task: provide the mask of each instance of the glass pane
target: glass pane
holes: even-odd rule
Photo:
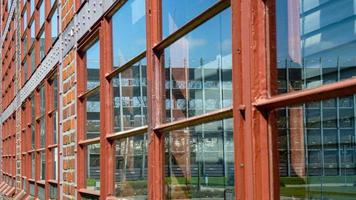
[[[217,0],[193,0],[195,1],[187,0],[162,0],[162,17],[163,33],[163,37],[166,37],[200,14],[201,13],[219,1]]]
[[[24,56],[28,55],[27,54],[27,49],[28,51],[27,47],[28,49],[27,35],[28,34],[25,34],[23,42]]]
[[[86,54],[86,58],[87,78],[87,90],[94,88],[100,84],[100,79],[99,75],[100,69],[100,52],[99,41],[96,41],[91,47],[87,49]]]
[[[45,88],[43,85],[40,89],[39,93],[40,99],[40,116],[44,115],[45,113]]]
[[[55,6],[54,5],[56,1],[57,0],[50,0],[51,6]]]
[[[45,120],[43,116],[40,120],[39,124],[40,128],[40,148],[44,148],[45,146],[45,139],[46,138],[45,131],[46,133],[45,128]]]
[[[33,20],[31,26],[30,25],[31,31],[30,29],[31,42],[31,46],[35,40],[36,35],[35,30],[35,20]]]
[[[53,174],[52,176],[53,180],[57,180],[58,174],[57,167],[58,161],[57,163],[58,157],[58,148],[56,147],[57,148],[53,148],[52,152],[53,164]]]
[[[25,31],[27,27],[27,13],[28,12],[24,11],[23,18],[23,31]]]
[[[49,184],[49,196],[51,200],[56,200],[57,198],[57,194],[58,190],[57,192],[58,188],[57,190],[57,185],[53,184]]]
[[[100,190],[100,144],[92,144],[87,146],[87,164],[86,171],[87,169],[86,176],[86,188],[92,190]]]
[[[123,198],[146,199],[147,193],[147,134],[144,135],[136,136],[123,139],[116,141],[115,150],[115,162],[116,166],[115,171],[115,196]]]
[[[312,0],[308,1],[302,0],[276,0],[277,46],[277,60],[278,88],[276,88],[278,93],[283,93],[315,87],[353,77],[356,73],[355,67],[356,63],[356,48],[355,15],[354,6],[356,5],[353,0],[335,1],[320,1]]]
[[[356,188],[355,184],[356,178],[355,112],[355,96],[338,98],[292,106],[278,109],[273,114],[277,116],[278,147],[279,153],[280,181],[280,199],[356,199]]]
[[[27,60],[25,59],[23,66],[24,80],[24,81],[28,80],[28,65],[27,67],[28,63],[27,65]]]
[[[40,6],[39,11],[39,22],[41,28],[45,20],[45,0],[43,0]]]
[[[45,54],[45,34],[44,34],[45,32],[43,31],[40,36],[39,40],[40,46],[40,60],[42,60],[44,58]]]
[[[46,177],[45,178],[46,168],[46,158],[45,153],[46,152],[42,151],[40,153],[40,180],[44,180]]]
[[[28,180],[24,178],[23,181],[23,188],[26,193],[28,193],[27,181]]]
[[[147,90],[146,67],[146,59],[144,59],[125,70],[116,76],[112,80],[113,84],[114,98],[114,131],[116,132],[126,130],[145,125],[147,122]]]
[[[113,15],[112,20],[113,51],[113,63],[115,68],[121,66],[134,57],[146,49],[146,31],[145,4],[145,0],[129,0]]]
[[[35,137],[36,139],[35,132],[35,128],[34,124],[35,123],[31,124],[31,148],[34,149],[35,149]]]
[[[54,14],[53,15],[51,19],[51,34],[52,42],[53,44],[56,39],[58,35],[58,9],[56,9]]]
[[[35,70],[36,69],[35,58],[35,49],[33,48],[30,54],[31,58],[30,61],[31,59],[31,76],[32,74]]]
[[[167,121],[174,121],[180,119],[194,116],[231,106],[232,92],[232,78],[231,33],[231,13],[230,8],[228,8],[174,43],[164,50],[166,89],[166,113]]]
[[[53,109],[56,109],[58,106],[58,80],[56,75],[53,80],[52,87],[53,85]]]
[[[45,188],[41,186],[39,186],[38,189],[38,199],[41,200],[45,200]]]
[[[166,199],[199,199],[203,198],[216,199],[234,199],[234,177],[233,122],[232,118],[225,120],[189,127],[185,129],[173,131],[165,136],[165,167]]]
[[[30,194],[31,196],[35,196],[35,184],[31,182],[30,182],[29,186],[30,184]]]
[[[35,0],[30,0],[30,12],[31,16],[32,16],[35,9]]]
[[[92,138],[99,137],[100,135],[100,97],[99,92],[96,92],[96,93],[91,96],[90,96],[85,100],[86,102],[86,139],[90,139]]]
[[[35,177],[35,166],[36,168],[35,159],[35,153],[32,153],[31,156],[31,178],[34,179]]]
[[[57,137],[58,131],[57,133],[58,128],[58,124],[57,122],[58,116],[58,112],[56,111],[52,114],[53,122],[53,144],[57,144]]]

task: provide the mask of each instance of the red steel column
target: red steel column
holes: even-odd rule
[[[112,149],[113,142],[106,139],[107,135],[113,132],[112,126],[113,113],[111,109],[112,103],[113,90],[110,83],[105,76],[108,73],[112,71],[112,61],[111,57],[112,53],[112,48],[106,48],[111,46],[111,31],[110,24],[108,20],[104,18],[101,22],[101,27],[99,32],[100,50],[100,65],[101,63],[100,72],[100,107],[101,113],[106,113],[100,116],[101,125],[100,127],[101,131],[100,136],[100,164],[100,181],[101,185],[100,190],[100,199],[107,199],[108,196],[114,195],[114,191],[113,184],[115,179],[114,168],[114,163],[115,161],[113,147]]]
[[[146,31],[147,39],[147,69],[148,91],[149,100],[148,103],[148,120],[149,118],[148,127],[148,177],[148,199],[153,200],[159,200],[164,199],[164,136],[153,131],[153,128],[160,124],[162,122],[164,114],[164,91],[162,87],[164,86],[164,70],[160,62],[159,56],[153,52],[152,47],[161,40],[161,0],[146,0],[146,17],[147,27]]]
[[[266,6],[264,0],[240,0],[238,1],[231,1],[232,13],[232,30],[233,40],[232,44],[233,52],[233,97],[234,127],[235,171],[235,181],[236,199],[274,199],[273,186],[273,179],[271,179],[273,169],[270,164],[270,150],[269,137],[267,117],[268,113],[256,109],[253,104],[257,99],[267,97],[268,95],[268,74],[266,36]]]

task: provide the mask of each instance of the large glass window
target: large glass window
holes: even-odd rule
[[[122,8],[121,8],[113,15],[112,19],[113,53],[113,63],[114,67],[118,67],[124,64],[131,59],[137,55],[145,50],[146,46],[146,34],[145,1],[143,0],[130,0],[124,4]]]
[[[279,161],[280,175],[280,195],[281,199],[291,198],[300,199],[355,199],[356,162],[355,129],[355,95],[351,96],[290,106],[276,110],[277,120]]]
[[[174,121],[183,118],[191,117],[212,111],[231,106],[232,97],[231,93],[232,89],[232,83],[231,28],[231,13],[229,8],[222,12],[178,40],[165,49],[164,53],[166,100],[166,112],[167,121]]]
[[[100,135],[100,76],[100,44],[98,39],[89,47],[85,50],[85,54],[81,57],[85,64],[82,69],[84,73],[83,80],[83,92],[80,97],[81,107],[84,111],[84,131],[80,137],[80,139],[83,143],[81,149],[84,153],[85,157],[81,159],[85,162],[85,177],[80,177],[84,179],[85,185],[81,186],[87,189],[96,191],[100,190],[100,145],[99,141]],[[86,143],[90,138],[95,142]]]
[[[180,28],[188,22],[218,1],[219,0],[196,0],[192,1],[188,0],[162,0],[162,20],[163,36],[166,37]]]
[[[114,98],[113,102],[114,106],[114,130],[115,132],[127,130],[137,127],[145,125],[147,122],[146,118],[147,112],[147,91],[146,68],[146,59],[142,59],[142,60],[120,73],[112,79],[113,84]]]
[[[291,0],[276,0],[277,46],[277,62],[278,84],[278,93],[283,93],[315,87],[353,77],[356,73],[355,69],[356,61],[356,56],[355,52],[356,48],[355,19],[355,14],[354,10],[355,2],[351,0],[339,1],[307,1],[301,0],[297,1]]]
[[[168,199],[198,199],[202,198],[219,199],[233,199],[234,193],[234,174],[233,125],[233,119],[225,119],[227,120],[218,121],[190,127],[184,129],[172,131],[165,135],[165,169],[166,197]]]

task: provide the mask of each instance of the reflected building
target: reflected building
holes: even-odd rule
[[[278,0],[276,4],[277,20],[277,47],[278,51],[277,66],[278,82],[277,93],[284,93],[311,88],[353,77],[356,73],[356,12],[355,8],[356,2],[351,0],[335,1],[313,1],[309,0],[291,1]],[[282,177],[300,177],[307,182],[322,185],[328,182],[327,176],[333,177],[337,176],[345,177],[344,184],[354,182],[353,175],[356,175],[356,149],[355,108],[356,104],[355,95],[287,107],[277,111],[278,118],[279,154],[280,161],[279,166],[281,179],[283,183]],[[318,181],[313,181],[312,176],[322,178]],[[344,181],[334,181],[340,183]]]

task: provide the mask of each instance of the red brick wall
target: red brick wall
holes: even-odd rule
[[[63,146],[63,150],[62,154],[63,160],[63,199],[76,199],[76,175],[75,171],[76,167],[75,165],[76,157],[76,122],[75,97],[76,90],[75,73],[75,50],[71,50],[65,57],[63,61],[62,75],[63,95]]]

